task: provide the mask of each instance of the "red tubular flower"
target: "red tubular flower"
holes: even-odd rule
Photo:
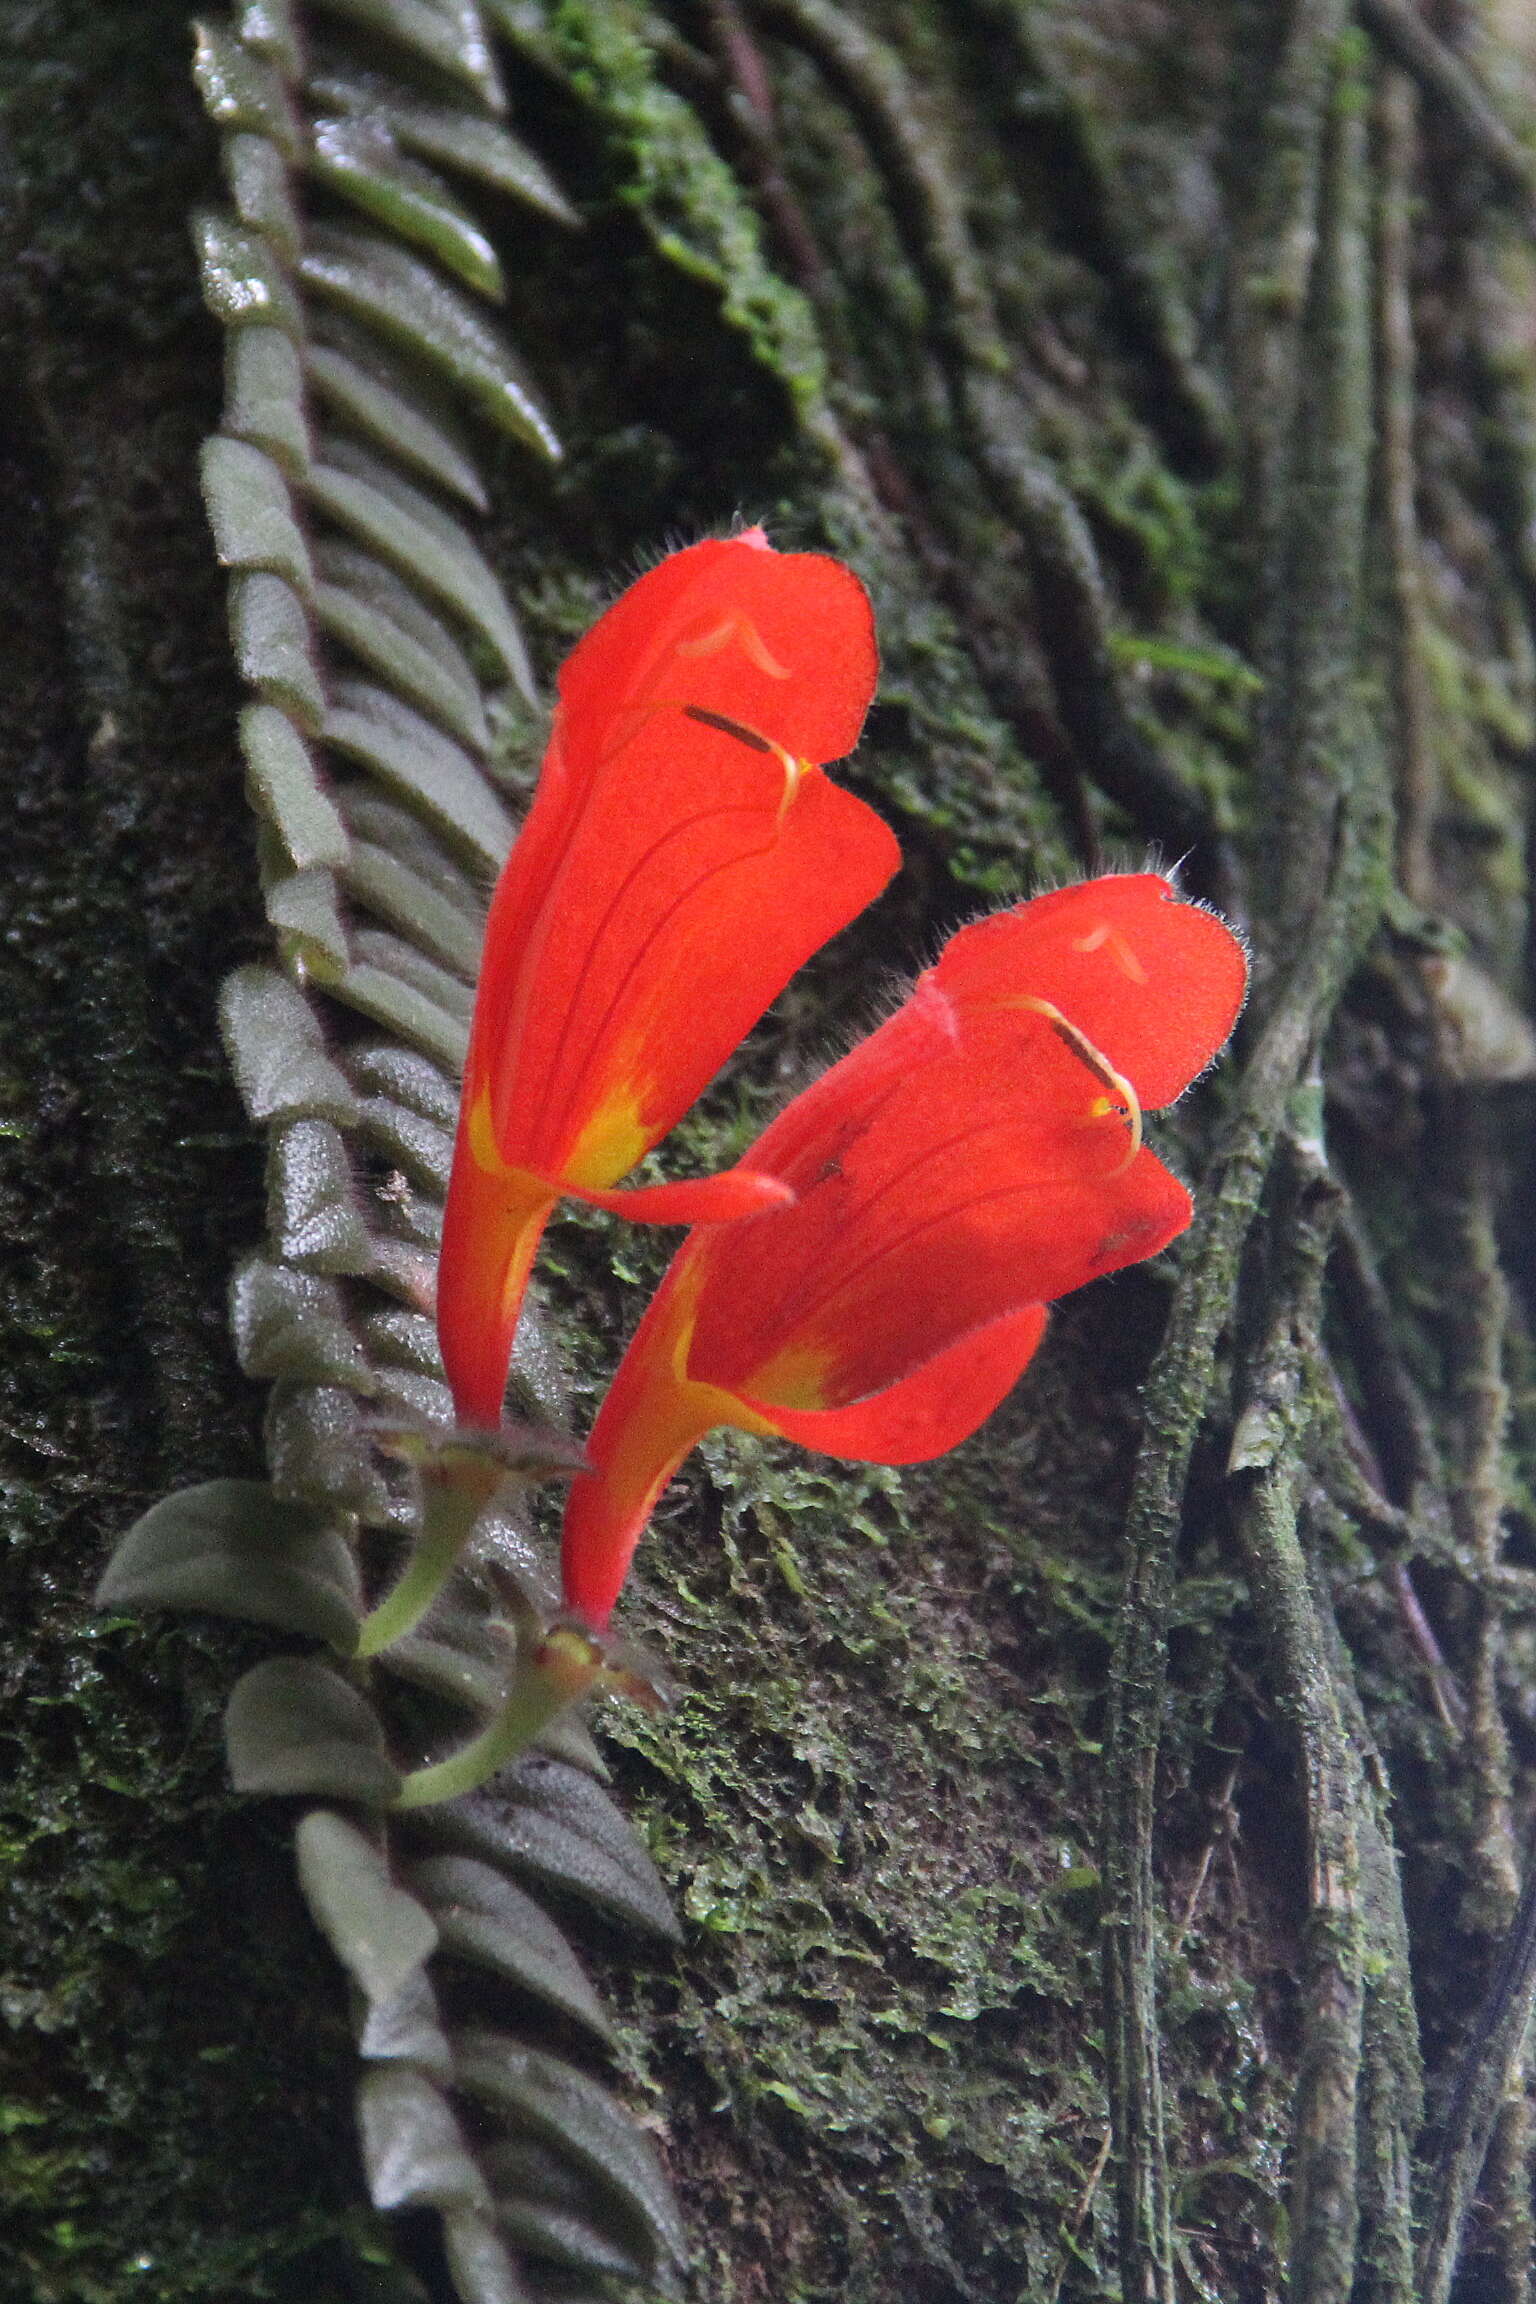
[[[562,1194],[653,1222],[709,1224],[784,1203],[785,1185],[745,1167],[693,1182],[615,1193],[611,1187],[675,1124],[799,966],[881,892],[900,860],[894,836],[871,810],[820,772],[855,746],[878,667],[870,603],[853,573],[825,556],[775,553],[758,529],[675,553],[626,592],[579,645],[558,676],[559,707],[532,808],[506,864],[490,908],[438,1274],[438,1323],[443,1357],[461,1420],[497,1424],[518,1314],[542,1229]]]
[[[754,1147],[750,1165],[793,1191],[793,1204],[685,1240],[605,1399],[569,1500],[563,1550],[567,1600],[601,1629],[659,1495],[697,1439],[717,1424],[785,1436],[831,1455],[889,1464],[938,1456],[972,1433],[1011,1388],[1041,1340],[1048,1301],[1163,1248],[1191,1219],[1189,1194],[1141,1142],[1141,1111],[1171,1102],[1221,1049],[1241,1007],[1247,971],[1240,942],[1216,916],[1181,901],[1167,879],[1145,874],[1101,878],[1040,898],[960,931],[894,1016],[787,1107]]]

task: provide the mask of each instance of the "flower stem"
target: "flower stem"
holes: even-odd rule
[[[551,1632],[522,1666],[501,1712],[480,1734],[439,1762],[417,1769],[406,1776],[394,1804],[397,1809],[408,1809],[455,1798],[472,1791],[525,1750],[558,1714],[585,1695],[604,1671],[604,1650],[589,1635],[564,1625]]]
[[[413,1630],[437,1598],[458,1560],[475,1523],[501,1476],[501,1468],[487,1459],[477,1459],[461,1450],[450,1460],[424,1466],[422,1479],[423,1509],[421,1535],[400,1579],[363,1621],[354,1653],[361,1658],[374,1656]]]

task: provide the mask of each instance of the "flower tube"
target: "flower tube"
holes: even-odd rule
[[[900,1010],[787,1107],[748,1155],[751,1169],[784,1185],[793,1202],[722,1228],[693,1231],[675,1256],[605,1399],[568,1501],[563,1549],[567,1602],[598,1631],[605,1626],[637,1543],[662,1491],[696,1441],[716,1425],[786,1437],[834,1456],[895,1465],[934,1457],[968,1437],[1009,1391],[1041,1341],[1050,1300],[1160,1250],[1190,1222],[1189,1194],[1142,1142],[1141,1113],[1172,1101],[1222,1048],[1243,1002],[1247,973],[1241,943],[1215,915],[1182,901],[1164,877],[1107,876],[1039,898],[958,932]]]
[[[894,836],[873,812],[821,772],[854,747],[875,686],[877,661],[870,602],[852,572],[825,556],[776,553],[758,529],[677,552],[638,580],[580,643],[558,676],[559,708],[531,811],[502,872],[489,915],[441,1250],[437,1326],[460,1420],[485,1427],[499,1422],[517,1316],[543,1227],[563,1194],[655,1223],[712,1223],[785,1202],[789,1187],[748,1167],[690,1182],[615,1192],[620,1179],[678,1120],[800,965],[879,894],[900,861]]]

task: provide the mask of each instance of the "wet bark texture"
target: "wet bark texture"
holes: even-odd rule
[[[620,577],[665,543],[749,518],[850,559],[876,594],[886,675],[852,779],[897,825],[908,868],[885,901],[809,970],[678,1142],[679,1162],[714,1160],[962,917],[1036,884],[1159,853],[1253,934],[1255,993],[1235,1054],[1158,1132],[1198,1188],[1198,1226],[1175,1254],[1060,1307],[1037,1365],[988,1429],[946,1463],[900,1478],[734,1443],[712,1446],[661,1514],[629,1615],[689,1691],[669,1719],[607,1722],[614,1777],[678,1897],[688,1942],[674,1963],[610,1954],[632,2102],[650,2112],[692,2223],[692,2296],[726,2304],[1239,2300],[1524,2304],[1531,2294],[1530,2131],[1522,2053],[1534,1926],[1521,1908],[1536,1731],[1528,871],[1536,703],[1531,168],[1516,136],[1536,75],[1520,9],[1342,0],[680,0],[665,9],[537,0],[509,14],[514,121],[584,210],[579,237],[497,209],[511,328],[550,396],[569,456],[552,478],[498,451],[493,541],[546,674]],[[261,1228],[261,1161],[227,1080],[212,1015],[218,978],[268,948],[232,732],[239,699],[194,465],[221,391],[184,220],[216,187],[178,4],[11,9],[3,223],[0,1071],[3,1838],[8,1904],[0,1997],[0,2294],[43,2303],[367,2297],[391,2246],[356,2173],[343,1989],[296,1896],[283,1816],[224,1791],[216,1722],[230,1682],[268,1643],[200,1622],[102,1624],[84,1604],[112,1535],[174,1484],[259,1469],[258,1408],[225,1343],[226,1278]],[[657,1242],[575,1219],[553,1236],[544,1293],[588,1405],[661,1264]]]

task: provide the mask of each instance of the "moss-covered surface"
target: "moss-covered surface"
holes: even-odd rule
[[[212,188],[212,150],[184,81],[180,6],[54,6],[18,19],[7,313],[12,430],[0,711],[11,805],[0,987],[0,1187],[7,1240],[0,1375],[6,1554],[3,1843],[9,1912],[0,1999],[0,2235],[19,2304],[341,2298],[372,2250],[352,2162],[342,1995],[296,1904],[281,1824],[222,1791],[215,1721],[247,1649],[231,1635],[92,1624],[83,1604],[110,1533],[172,1483],[251,1466],[256,1402],[232,1375],[221,1332],[224,1276],[259,1227],[259,1178],[212,1035],[211,986],[259,944],[219,592],[195,497],[192,458],[217,404],[217,345],[199,316],[182,214]],[[1149,1273],[1064,1308],[1020,1394],[950,1463],[898,1481],[731,1442],[709,1448],[659,1516],[629,1612],[689,1691],[672,1718],[612,1718],[615,1775],[677,1891],[689,1938],[676,1966],[606,1962],[637,2100],[652,2109],[699,2240],[691,2292],[711,2304],[1065,2303],[1112,2295],[1094,1841],[1122,1512],[1167,1277]],[[742,514],[850,557],[877,595],[886,675],[853,780],[898,823],[909,867],[884,903],[815,965],[675,1151],[678,1165],[739,1146],[778,1093],[980,901],[1167,836],[1154,804],[1105,797],[1058,723],[1030,561],[977,438],[975,310],[869,119],[808,43],[767,22],[782,181],[821,258],[808,270],[709,52],[703,18],[563,0],[529,12],[516,116],[588,212],[578,240],[503,214],[511,312],[571,449],[553,479],[499,469],[495,538],[547,668],[638,558]],[[1203,462],[1177,409],[1184,323],[1216,311],[1262,55],[1182,11],[872,4],[851,13],[905,62],[918,136],[954,179],[1009,368],[998,437],[1058,475],[1088,522],[1130,720],[1212,824],[1190,878],[1241,893],[1240,858],[1263,879],[1274,795],[1253,786],[1252,559],[1230,461]],[[1298,1787],[1257,1648],[1214,1452],[1196,1461],[1175,1625],[1159,1848],[1178,2256],[1192,2296],[1265,2300],[1279,2293],[1303,1881]],[[1459,315],[1475,222],[1452,215],[1426,241],[1421,348],[1438,902],[1507,994],[1522,992],[1532,657],[1507,526],[1487,496],[1527,376],[1506,342],[1495,379]],[[1376,1230],[1403,1360],[1434,1406],[1453,1466],[1466,1412],[1463,1266],[1442,1219],[1459,1181],[1418,1165],[1443,1112],[1414,981],[1420,941],[1383,947],[1331,1043],[1334,1144]],[[1372,1725],[1392,1770],[1430,2051],[1454,2043],[1489,1957],[1485,1778],[1430,1703],[1423,1663],[1358,1538],[1329,1551]],[[574,1218],[552,1237],[547,1287],[586,1404],[659,1268],[660,1246]],[[1451,1526],[1416,1573],[1455,1674],[1472,1673],[1480,1635],[1465,1540]],[[1523,1767],[1531,1737],[1524,1616],[1508,1630],[1505,1717]],[[1206,1092],[1164,1137],[1195,1166],[1221,1092]],[[1534,1277],[1528,1215],[1510,1202],[1508,1258],[1522,1288]],[[1529,1352],[1515,1360],[1515,1450],[1530,1455]],[[1128,268],[1127,212],[1159,259],[1151,288]],[[1517,1488],[1512,1562],[1529,1567],[1530,1514]],[[1515,1146],[1524,1089],[1493,1115]]]

